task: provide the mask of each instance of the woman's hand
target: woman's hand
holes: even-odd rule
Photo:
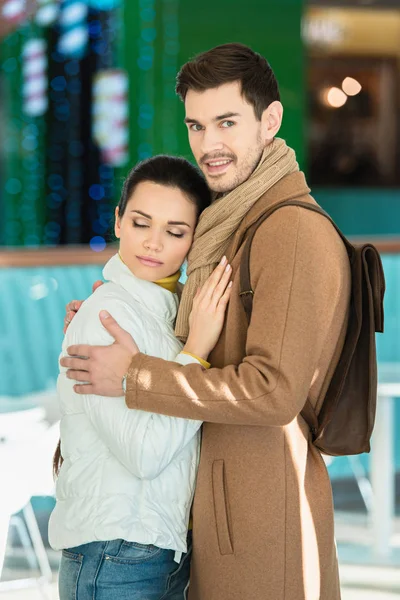
[[[197,292],[194,299],[191,313],[189,319],[189,324],[190,332],[184,350],[201,358],[207,360],[209,354],[215,346],[220,336],[224,322],[226,308],[230,298],[232,282],[229,282],[231,275],[232,269],[224,256],[220,263],[203,285]]]
[[[83,303],[83,300],[73,300],[66,305],[66,315],[64,319],[64,324],[63,333],[65,334],[69,325],[80,308]],[[92,289],[93,293],[99,286],[103,284],[103,282],[99,280],[93,284]]]

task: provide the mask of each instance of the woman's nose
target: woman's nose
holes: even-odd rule
[[[162,250],[162,245],[161,236],[157,234],[154,233],[148,237],[144,242],[144,245],[146,249],[156,252],[158,252]]]

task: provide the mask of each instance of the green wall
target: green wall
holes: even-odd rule
[[[183,124],[184,108],[175,93],[175,78],[180,67],[196,54],[219,44],[236,41],[244,43],[266,56],[275,71],[280,85],[285,112],[281,134],[296,151],[300,164],[304,169],[305,157],[304,124],[305,118],[303,50],[300,33],[303,0],[203,0],[197,3],[190,0],[116,0],[102,4],[114,6],[110,22],[114,32],[114,66],[126,69],[129,77],[129,162],[116,170],[115,201],[119,198],[123,177],[138,160],[159,153],[180,154],[192,159],[187,139],[187,130]],[[4,106],[0,113],[0,123],[4,130],[4,139],[0,146],[0,180],[3,185],[0,191],[0,244],[33,246],[47,243],[46,228],[50,217],[46,199],[47,166],[46,162],[47,140],[49,126],[48,115],[28,118],[22,111],[21,94],[23,77],[21,54],[23,43],[34,35],[47,39],[53,39],[53,26],[42,30],[30,20],[0,42],[0,84]],[[56,60],[49,50],[50,61]]]
[[[183,124],[184,113],[183,106],[174,94],[175,76],[181,65],[196,54],[217,45],[234,41],[246,44],[267,57],[277,76],[280,86],[285,109],[282,135],[296,151],[300,164],[304,167],[305,155],[304,122],[305,118],[303,49],[300,34],[300,26],[303,2],[299,0],[209,0],[194,2],[187,0],[146,0],[139,2],[125,2],[125,63],[130,79],[130,157],[132,163],[146,155],[146,149],[156,153],[161,152],[178,153],[191,158],[186,129]],[[153,64],[146,70],[139,69],[138,64],[143,53],[154,54]]]
[[[300,27],[303,5],[302,0],[235,0],[206,0],[196,3],[182,1],[180,12],[180,63],[182,64],[197,53],[217,45],[230,42],[240,42],[246,44],[266,57],[275,72],[280,86],[285,113],[281,134],[296,151],[301,164],[304,164],[304,150],[305,144],[303,127],[305,118],[303,49],[300,34]],[[184,129],[180,136],[180,147],[184,148],[187,144]],[[183,120],[183,108],[181,114]]]
[[[0,55],[1,117],[0,129],[2,133],[0,144],[1,171],[0,176],[0,244],[6,242],[9,246],[28,245],[38,245],[43,243],[45,223],[45,205],[43,199],[45,195],[45,147],[46,125],[44,116],[34,117],[24,114],[22,92],[24,80],[20,65],[25,43],[31,38],[37,36],[45,39],[43,31],[32,22],[28,22],[16,32],[10,34],[0,45]]]
[[[175,94],[175,77],[181,65],[198,53],[222,43],[238,41],[249,45],[269,59],[279,81],[284,109],[284,119],[280,134],[296,151],[301,168],[306,169],[307,126],[304,53],[300,33],[304,0],[203,0],[199,3],[189,0],[125,0],[115,9],[114,22],[116,29],[116,65],[126,69],[129,76],[129,162],[116,172],[115,198],[119,197],[122,180],[128,170],[140,159],[156,153],[180,154],[192,158],[183,121],[184,107]],[[22,118],[20,105],[21,73],[20,68],[8,74],[9,57],[19,56],[24,38],[35,26],[31,24],[4,39],[0,47],[0,59],[3,69],[4,99],[13,98],[8,104],[10,110],[0,114],[5,136],[2,145],[2,181],[20,179],[21,166],[25,165],[24,194],[20,193],[16,187],[4,186],[0,194],[0,239],[12,245],[42,243],[46,220],[43,187],[45,120]],[[313,192],[316,198],[348,235],[400,235],[400,190],[315,188]],[[38,148],[23,148],[23,135],[30,127],[38,128]],[[37,168],[33,168],[36,157],[39,162]]]

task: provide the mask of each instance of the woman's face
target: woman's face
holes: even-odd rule
[[[120,253],[123,260],[133,274],[139,278],[153,282],[171,275],[178,271],[185,259],[192,243],[197,219],[196,214],[196,206],[180,189],[157,184],[152,182],[142,182],[137,186],[129,199],[123,217],[119,218],[118,209],[116,209],[115,234],[120,240]]]

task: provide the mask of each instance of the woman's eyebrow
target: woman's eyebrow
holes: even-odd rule
[[[182,225],[186,226],[190,228],[191,227],[188,223],[179,221],[168,221],[168,224],[171,225]],[[151,216],[139,210],[134,210],[136,209],[130,211],[132,214],[133,212],[139,214],[144,217],[151,220],[152,218]]]
[[[146,218],[151,220],[152,218],[151,216],[141,211],[137,210],[134,209],[134,210],[129,211],[132,213],[134,212],[139,214],[145,217]]]
[[[168,221],[168,224],[171,225],[182,225],[186,226],[190,228],[190,225],[185,222],[175,221]]]

